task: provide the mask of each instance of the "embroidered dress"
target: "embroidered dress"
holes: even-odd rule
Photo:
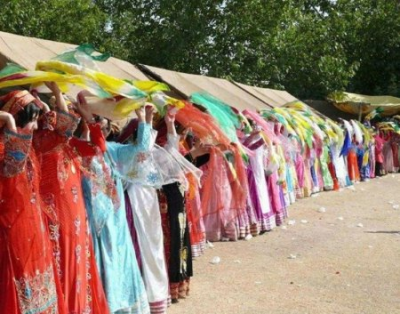
[[[152,151],[144,153],[138,153],[133,167],[122,167],[117,164],[117,168],[123,168],[119,173],[124,176],[127,182],[125,186],[133,216],[133,220],[141,255],[143,281],[145,286],[150,307],[151,314],[162,314],[166,313],[168,302],[168,277],[165,258],[162,227],[160,211],[157,193],[154,187],[161,179],[161,173],[157,170],[152,157]],[[155,136],[150,140],[150,126],[146,124],[139,124],[138,135],[138,140],[140,133],[146,131],[146,141],[153,150]],[[108,149],[113,160],[118,160],[118,158],[114,158],[112,153],[117,151],[111,148],[111,145],[125,145],[114,143],[108,143]],[[130,150],[134,149],[132,145],[126,145]]]
[[[152,314],[162,314],[166,313],[168,296],[168,278],[166,266],[163,242],[163,237],[161,219],[159,205],[156,190],[152,187],[141,186],[137,184],[127,184],[127,191],[134,216],[134,222],[141,254],[142,266],[142,273]]]
[[[0,314],[47,314],[66,313],[63,307],[62,297],[59,285],[55,278],[50,242],[43,215],[41,199],[39,193],[39,168],[35,154],[31,147],[32,141],[32,134],[17,134],[5,128],[3,136],[0,140],[0,271]]]
[[[343,187],[347,186],[349,181],[348,176],[348,174],[345,162],[345,158],[341,153],[341,148],[339,147],[335,144],[334,143],[331,147],[332,161],[334,168],[339,187]]]
[[[88,176],[84,181],[85,198],[93,235],[98,266],[101,273],[109,307],[112,313],[124,312],[141,314],[150,312],[147,296],[139,269],[126,217],[124,192],[120,174],[117,168],[122,168],[117,166],[134,159],[138,152],[147,150],[149,139],[149,127],[142,123],[139,127],[137,145],[124,145],[116,143],[107,143],[107,150],[103,161],[101,155],[92,159],[90,166],[91,173],[95,175],[90,181]],[[107,182],[113,186],[118,195],[114,196],[103,185]]]
[[[251,199],[253,205],[258,219],[258,223],[260,227],[260,231],[268,231],[275,227],[275,215],[271,206],[270,197],[267,181],[268,180],[265,175],[264,165],[265,151],[265,145],[261,145],[253,150],[253,156],[250,156],[249,161],[249,165],[251,169],[251,172],[248,172],[249,176],[249,187]]]
[[[65,305],[68,313],[73,314],[77,313],[88,314],[104,314],[109,312],[104,292],[97,269],[92,240],[87,220],[85,207],[81,185],[81,162],[79,154],[86,154],[91,155],[96,154],[94,150],[78,152],[78,147],[73,147],[69,142],[78,122],[76,117],[66,112],[59,111],[46,114],[43,128],[37,131],[34,138],[34,144],[39,157],[42,173],[40,185],[40,193],[45,204],[44,209],[48,217],[48,225],[54,258],[58,277],[61,282]]]
[[[190,279],[193,275],[192,254],[187,214],[185,206],[186,201],[185,196],[185,186],[189,187],[189,183],[184,175],[174,175],[176,182],[165,184],[158,191],[158,198],[160,203],[164,240],[164,244],[168,273],[170,293],[172,302],[176,302],[178,297],[184,298],[188,295]],[[179,136],[168,134],[165,148],[168,154],[175,152],[178,153],[177,158],[181,158],[186,164],[187,162],[179,153]],[[194,171],[198,170],[190,164]],[[182,177],[181,181],[178,177]]]
[[[203,172],[202,181],[202,188],[200,194],[202,198],[201,200],[203,219],[206,235],[206,239],[213,242],[222,240],[224,238],[231,240],[237,240],[238,235],[235,224],[237,218],[233,216],[232,199],[233,201],[232,189],[229,178],[231,171],[228,163],[224,157],[223,153],[219,150],[212,148],[210,154],[210,161],[200,168]]]
[[[369,156],[368,165],[370,170],[369,173],[369,178],[375,178],[375,167],[376,163],[375,156],[375,140],[376,139],[372,138],[370,143],[369,144]]]
[[[115,314],[119,312],[141,314],[150,313],[146,292],[136,259],[135,252],[127,222],[125,208],[125,200],[122,182],[118,172],[113,165],[134,158],[138,151],[145,150],[147,141],[149,141],[148,135],[142,131],[146,128],[140,127],[138,138],[140,145],[123,145],[115,143],[107,143],[108,150],[103,158],[103,152],[99,152],[94,158],[87,158],[86,162],[90,173],[83,178],[83,185],[86,207],[91,227],[98,269],[101,275],[110,311]],[[92,140],[94,134],[102,132],[96,125],[96,129],[91,129]]]
[[[189,184],[189,188],[185,195],[186,201],[186,206],[187,216],[189,224],[190,235],[190,239],[192,250],[192,254],[194,258],[202,255],[205,249],[205,235],[203,222],[202,218],[201,207],[201,203],[199,189],[198,185],[199,185],[192,174],[188,174],[187,177]]]
[[[383,155],[384,157],[383,166],[386,174],[395,172],[394,162],[393,153],[390,140],[387,140],[383,146]]]
[[[377,134],[375,137],[375,176],[381,176],[385,174],[384,165],[384,156],[383,152],[385,141],[381,136]]]
[[[348,174],[350,179],[352,183],[360,181],[360,174],[358,165],[357,156],[356,152],[357,148],[355,144],[354,143],[348,153],[347,159],[348,169]]]
[[[164,237],[164,243],[170,288],[170,292],[173,302],[178,299],[178,296],[182,298],[186,297],[189,281],[193,274],[193,270],[191,249],[189,233],[186,213],[184,205],[184,191],[181,191],[178,183],[171,183],[162,187],[158,192],[161,211],[162,222]]]
[[[327,145],[324,145],[322,155],[321,153],[320,159],[320,163],[323,181],[323,185],[325,190],[332,190],[334,186],[334,184],[331,173],[330,173],[328,165],[329,155],[329,149]]]

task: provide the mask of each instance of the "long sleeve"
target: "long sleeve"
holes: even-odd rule
[[[112,163],[113,169],[118,171],[119,175],[126,177],[132,177],[134,172],[136,174],[138,167],[138,163],[141,163],[148,159],[146,152],[149,151],[151,142],[151,125],[144,123],[140,123],[138,127],[137,140],[137,144],[122,144],[114,142],[107,142],[107,159],[112,159],[108,161]]]
[[[72,137],[70,141],[70,145],[75,148],[82,157],[88,157],[93,156],[97,154],[99,150],[104,154],[107,148],[105,139],[101,131],[101,128],[99,124],[89,124],[91,142]]]
[[[180,137],[177,135],[167,134],[167,145],[164,147],[168,150],[172,148],[179,150],[179,141]]]
[[[4,158],[1,164],[1,171],[3,176],[7,177],[11,177],[15,176],[24,171],[26,163],[32,144],[32,134],[19,134],[9,130],[5,128],[4,133]]]
[[[113,158],[115,162],[119,163],[130,162],[134,157],[137,153],[142,152],[148,151],[150,149],[151,127],[149,124],[143,123],[139,123],[137,135],[137,140],[135,144],[123,144],[112,142],[107,142],[107,150]]]
[[[60,110],[56,110],[57,115],[55,127],[55,131],[61,135],[67,137],[67,138],[71,138],[78,125],[80,119],[74,115],[71,114],[67,112]]]

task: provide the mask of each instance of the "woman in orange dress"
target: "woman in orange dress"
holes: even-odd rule
[[[48,231],[45,226],[41,200],[39,194],[39,165],[34,151],[32,147],[32,134],[37,125],[38,116],[43,104],[32,96],[28,91],[14,91],[0,98],[0,224],[0,314],[17,314],[40,313],[44,314],[57,313],[66,313],[63,306],[62,297],[59,283],[56,279]]]
[[[44,116],[43,124],[39,130],[35,132],[34,143],[39,159],[42,171],[42,176],[40,184],[40,193],[45,204],[45,210],[49,218],[47,222],[58,276],[61,282],[65,305],[69,314],[107,314],[109,311],[101,281],[97,269],[91,236],[88,227],[84,201],[81,184],[81,154],[96,154],[96,149],[82,151],[75,145],[71,145],[70,141],[79,121],[77,116],[68,112],[68,108],[61,93],[56,84],[52,83],[48,85],[56,98],[57,107],[55,111],[50,112]]]

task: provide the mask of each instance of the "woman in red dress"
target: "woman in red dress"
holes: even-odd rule
[[[97,270],[92,241],[88,227],[84,201],[81,185],[81,155],[97,153],[95,149],[89,150],[80,150],[78,146],[72,145],[70,141],[80,119],[75,115],[68,112],[68,108],[62,95],[55,83],[48,84],[56,99],[57,110],[47,113],[44,117],[42,127],[35,133],[34,144],[39,157],[42,173],[40,185],[40,193],[45,204],[45,210],[49,218],[47,223],[49,228],[57,274],[61,282],[65,305],[69,314],[107,314],[109,311],[101,281]]]
[[[32,145],[32,134],[37,125],[38,116],[43,104],[32,96],[28,91],[13,91],[0,99],[0,227],[0,314],[17,314],[40,313],[44,314],[57,313],[66,313],[63,307],[62,297],[59,284],[56,279],[48,231],[45,226],[39,191],[39,166]]]

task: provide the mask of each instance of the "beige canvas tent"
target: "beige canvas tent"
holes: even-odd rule
[[[266,103],[272,107],[280,107],[288,103],[298,100],[298,99],[289,93],[285,91],[266,88],[255,87],[235,82],[235,84],[255,97],[256,97]]]
[[[69,44],[29,37],[26,37],[8,33],[0,32],[0,69],[4,67],[8,62],[12,62],[31,70],[33,70],[37,62],[50,59],[63,52],[72,49],[76,47],[76,45]],[[103,72],[116,77],[124,79],[139,80],[148,80],[148,78],[139,70],[133,65],[128,62],[112,57],[105,62],[97,62],[97,65]]]
[[[224,79],[215,78],[206,76],[182,73],[145,65],[140,65],[139,67],[142,71],[151,76],[156,80],[165,82],[183,96],[188,97],[192,94],[198,92],[206,92],[221,100],[229,105],[241,110],[247,109],[258,110],[268,109],[271,108],[268,104],[250,94],[234,84]]]

